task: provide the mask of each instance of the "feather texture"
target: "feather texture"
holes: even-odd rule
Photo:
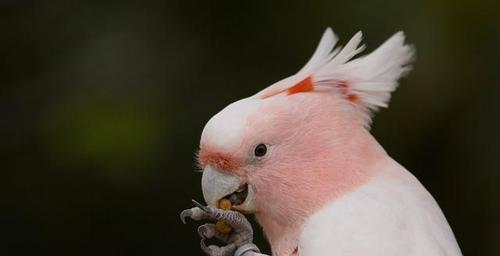
[[[257,220],[261,225],[275,256],[368,255],[424,255],[435,256],[439,255],[460,256],[460,251],[450,227],[434,199],[408,171],[391,159],[366,128],[370,121],[370,113],[381,107],[386,107],[392,92],[398,85],[398,79],[410,69],[409,64],[413,55],[413,49],[404,43],[404,33],[398,32],[370,54],[355,58],[364,48],[360,31],[343,47],[335,47],[337,38],[331,29],[327,29],[314,53],[307,63],[299,72],[272,85],[253,96],[232,103],[210,119],[203,131],[200,146],[201,165],[209,165],[221,171],[241,178],[256,193],[249,193],[253,206],[246,209],[255,214]],[[268,153],[262,158],[256,158],[253,153],[256,146],[261,143],[268,145]]]
[[[333,50],[338,40],[337,36],[334,33],[331,28],[327,28],[324,33],[315,51],[310,59],[302,69],[297,73],[307,74],[311,74],[319,68],[327,64],[338,51],[339,50],[333,51]]]
[[[341,198],[330,203],[325,207],[314,214],[306,223],[300,239],[299,248],[299,255],[304,256],[348,255],[395,256],[458,256],[462,255],[453,234],[446,220],[437,203],[416,178],[393,160],[389,160],[384,167],[384,173],[379,177],[374,179]]]
[[[326,86],[338,88],[340,93],[344,94],[345,98],[356,104],[361,109],[365,126],[369,126],[371,122],[371,113],[382,107],[387,107],[391,94],[398,85],[398,79],[411,69],[409,64],[412,60],[414,55],[414,48],[405,44],[405,37],[403,32],[396,33],[377,49],[369,54],[353,59],[357,55],[365,49],[365,45],[360,45],[362,38],[362,32],[356,33],[343,48],[341,47],[334,48],[338,40],[331,28],[327,28],[322,37],[318,46],[307,64],[296,74],[280,81],[259,92],[255,97],[264,98],[269,97],[284,91],[310,76],[312,77],[315,86]]]

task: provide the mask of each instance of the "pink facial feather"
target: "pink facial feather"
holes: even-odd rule
[[[203,165],[210,164],[222,171],[240,176],[254,188],[257,208],[256,216],[271,244],[273,255],[288,256],[296,253],[300,233],[306,219],[320,208],[355,189],[379,174],[376,166],[387,157],[385,152],[369,133],[370,111],[387,105],[391,92],[398,86],[397,79],[410,69],[406,64],[412,59],[413,49],[404,44],[404,34],[397,33],[371,54],[350,60],[365,48],[357,46],[361,40],[361,33],[357,33],[343,49],[333,49],[337,40],[331,29],[327,29],[316,51],[303,69],[296,74],[270,86],[252,97],[234,103],[212,118],[207,125],[202,136],[199,162]],[[262,159],[252,159],[252,149],[259,143],[269,144],[268,154]],[[232,139],[226,143],[228,133]]]
[[[318,88],[317,91],[286,96],[280,95],[268,100],[254,116],[250,117],[245,141],[253,141],[257,138],[275,137],[275,130],[281,130],[289,134],[270,146],[269,161],[264,161],[259,168],[248,168],[244,174],[256,190],[256,201],[258,209],[264,209],[255,214],[272,246],[274,255],[290,255],[296,249],[303,224],[308,217],[326,204],[361,185],[377,174],[370,167],[385,156],[385,152],[363,127],[360,120],[352,117],[357,111],[349,106],[344,98],[332,93],[330,88]],[[290,112],[281,113],[275,105],[288,104],[295,106]],[[275,121],[269,122],[268,118],[262,118],[258,113],[274,116]],[[280,119],[280,116],[288,116],[290,120]],[[262,127],[262,129],[253,129],[249,127]]]

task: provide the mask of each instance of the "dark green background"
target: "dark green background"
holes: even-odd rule
[[[394,95],[390,107],[376,116],[372,130],[375,136],[393,157],[413,172],[433,194],[442,207],[465,255],[500,255],[500,134],[500,28],[498,1],[399,1],[254,1],[4,1],[0,1],[0,114],[2,194],[1,198],[0,255],[201,255],[194,223],[182,226],[177,213],[191,205],[190,198],[201,199],[200,174],[195,172],[194,156],[201,131],[206,121],[228,103],[250,95],[270,84],[297,71],[312,53],[325,27],[332,26],[344,44],[357,30],[363,30],[369,52],[398,30],[404,30],[417,51],[415,68]],[[262,236],[258,243],[264,248]]]

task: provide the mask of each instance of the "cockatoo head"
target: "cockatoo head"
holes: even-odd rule
[[[404,36],[401,32],[397,33],[371,54],[350,60],[365,47],[358,47],[361,40],[361,33],[357,33],[344,48],[333,49],[337,40],[331,29],[327,29],[310,61],[296,74],[272,85],[255,95],[232,103],[209,120],[202,133],[199,156],[199,164],[203,170],[202,189],[207,204],[216,207],[223,197],[232,200],[232,208],[246,213],[255,213],[271,243],[279,229],[295,227],[326,202],[351,190],[369,178],[370,174],[365,171],[367,166],[375,164],[384,152],[373,139],[368,131],[371,111],[386,106],[392,91],[397,87],[397,79],[408,70],[407,64],[412,57],[412,48],[404,44]]]

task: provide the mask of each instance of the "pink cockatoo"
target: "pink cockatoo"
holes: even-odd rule
[[[362,35],[359,31],[344,47],[334,48],[338,38],[328,27],[311,59],[299,72],[268,87],[252,96],[232,103],[209,120],[202,132],[198,164],[203,168],[202,189],[207,206],[186,210],[181,216],[196,219],[224,219],[235,228],[233,237],[219,233],[213,224],[203,226],[198,230],[202,236],[226,239],[227,247],[202,246],[209,255],[262,255],[251,241],[252,232],[247,221],[239,212],[254,214],[271,246],[273,256],[367,255],[378,256],[413,256],[462,255],[454,235],[436,201],[413,175],[389,156],[369,132],[372,113],[381,107],[387,107],[391,94],[398,85],[398,79],[410,70],[409,63],[413,57],[413,48],[405,44],[403,32],[396,33],[372,53],[354,59],[365,47],[360,45]],[[217,209],[219,201],[226,197],[232,201],[231,212]]]

